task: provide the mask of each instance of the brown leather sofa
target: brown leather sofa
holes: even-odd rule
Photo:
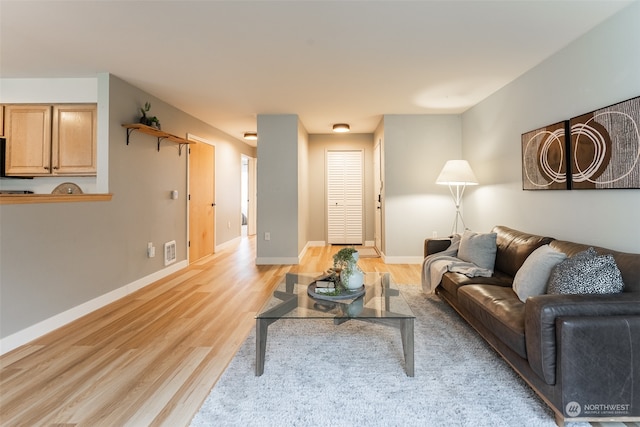
[[[522,303],[511,287],[515,275],[526,259],[534,250],[545,244],[570,256],[587,249],[588,245],[556,240],[552,238],[528,234],[502,226],[496,226],[492,231],[498,234],[494,276],[470,278],[458,273],[446,272],[436,289],[437,294],[446,301],[492,346],[554,411],[557,425],[563,426],[564,422],[591,421],[640,421],[640,254],[623,253],[596,247],[598,254],[612,254],[622,275],[624,289],[622,293],[607,295],[542,295],[530,297]],[[451,244],[448,239],[425,239],[425,257],[444,250]]]

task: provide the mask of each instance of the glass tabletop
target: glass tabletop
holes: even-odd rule
[[[365,273],[365,294],[358,297],[336,300],[327,300],[313,297],[308,294],[309,285],[314,283],[319,274],[299,274],[287,273],[271,297],[260,310],[255,318],[262,319],[303,318],[343,318],[376,319],[411,318],[415,317],[398,288],[392,281],[389,273]]]

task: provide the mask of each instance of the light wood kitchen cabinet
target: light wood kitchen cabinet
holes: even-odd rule
[[[6,158],[6,175],[26,176],[49,175],[51,159],[51,105],[5,105],[5,135],[7,139]]]
[[[78,176],[92,176],[96,175],[97,109],[95,104],[62,104],[58,105],[5,105],[5,134],[7,140],[6,169],[7,175],[20,176],[48,176],[55,175]]]
[[[54,174],[58,174],[82,176],[95,175],[96,171],[97,110],[95,105],[58,105],[53,107],[52,158],[52,168]]]

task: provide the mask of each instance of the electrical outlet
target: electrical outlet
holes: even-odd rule
[[[230,230],[231,226],[231,221],[228,221],[228,227]]]
[[[270,237],[270,232],[265,232],[264,235],[264,240],[269,241],[271,236]]]

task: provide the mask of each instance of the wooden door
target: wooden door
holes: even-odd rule
[[[362,244],[363,240],[363,151],[327,151],[327,240],[329,244]]]
[[[54,174],[82,176],[95,176],[97,169],[96,163],[97,135],[96,125],[97,121],[97,109],[95,104],[87,104],[83,105],[66,105],[54,106],[53,114],[52,151],[52,170]]]
[[[39,176],[51,174],[51,105],[6,105],[5,110],[5,134],[7,141],[6,164],[6,171],[7,175],[24,176]]]
[[[190,264],[214,253],[215,243],[215,146],[200,142],[189,146],[189,258]]]

